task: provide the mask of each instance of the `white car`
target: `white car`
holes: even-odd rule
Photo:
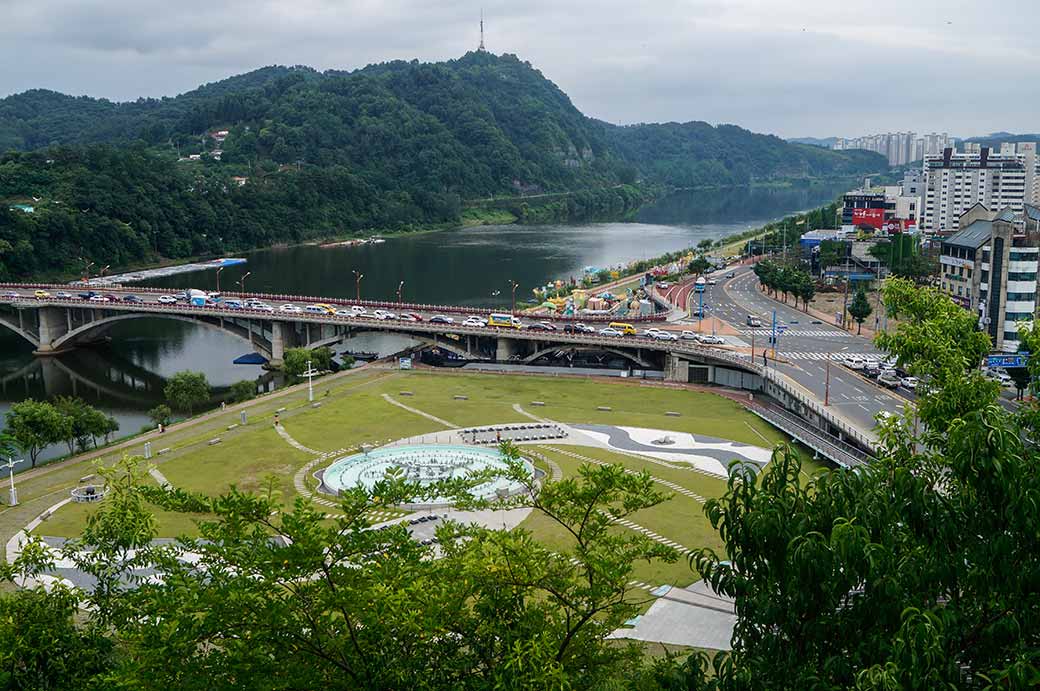
[[[574,331],[578,333],[595,333],[595,329],[583,323],[575,323],[574,326]]]
[[[160,295],[157,299],[158,302],[162,304],[175,304],[177,301],[175,297],[171,295]],[[94,297],[99,297],[98,295]],[[90,299],[93,300],[93,298]]]
[[[20,294],[14,291],[7,291],[2,294],[2,297],[7,298],[20,298],[21,296]]]
[[[107,297],[100,295],[94,295],[88,300],[91,302],[99,302],[106,303],[110,301]]]
[[[911,391],[915,391],[919,384],[919,380],[915,377],[911,376],[901,378],[900,383],[901,386]]]
[[[470,316],[461,324],[464,326],[475,327],[479,327],[486,326],[486,322],[475,316]]]
[[[296,305],[287,303],[282,305],[279,309],[280,312],[287,313],[298,313],[302,312],[301,308]]]
[[[598,332],[600,335],[614,337],[621,337],[622,333],[618,330],[610,327],[605,327]]]
[[[659,331],[652,337],[656,340],[671,341],[678,341],[679,339],[676,335],[669,332]]]
[[[683,330],[680,335],[681,340],[692,340],[699,341],[698,335],[695,332],[687,330]]]
[[[343,309],[338,309],[335,311],[335,315],[340,316],[348,317],[352,317],[356,315],[355,311]]]
[[[268,312],[273,312],[274,308],[270,305],[262,302],[253,302],[255,303],[245,305],[247,308],[259,311]]]
[[[361,313],[366,311],[365,307],[358,305],[352,305],[349,309],[355,313]]]
[[[61,299],[72,299],[73,296],[69,293],[65,291],[58,291],[55,295],[56,298]]]
[[[865,363],[864,358],[855,355],[846,357],[843,364],[850,369],[856,371],[864,369]]]
[[[318,314],[326,314],[327,312],[324,308],[317,305],[307,305],[303,311],[307,313]]]
[[[708,334],[701,334],[697,339],[701,344],[721,345],[725,344],[725,340],[721,337],[716,335]]]
[[[383,320],[396,319],[396,315],[392,312],[385,310],[381,309],[377,309],[373,311],[373,315],[376,319]]]
[[[661,333],[660,329],[654,328],[651,328],[644,330],[642,335],[649,338],[656,338],[659,333]]]
[[[670,288],[670,283],[666,282],[667,281],[663,281],[656,284],[659,289],[665,290],[669,288]]]

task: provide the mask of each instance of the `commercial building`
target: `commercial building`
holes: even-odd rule
[[[1021,216],[1025,204],[1035,201],[1032,189],[1027,193],[1026,161],[1030,161],[1034,171],[1029,176],[1030,183],[1035,184],[1036,151],[1034,146],[1031,156],[1025,152],[1019,153],[1005,149],[999,152],[986,147],[971,146],[969,151],[959,153],[950,148],[945,149],[941,155],[925,156],[923,167],[925,177],[924,192],[924,209],[921,226],[923,231],[934,234],[952,233],[960,227],[959,220],[962,213],[979,203],[990,209],[1009,209]]]
[[[919,224],[922,204],[921,197],[916,191],[911,194],[904,194],[904,189],[908,187],[918,188],[913,185],[907,185],[904,180],[904,184],[855,190],[843,195],[842,218],[842,225],[846,227],[871,227],[876,230],[890,233],[915,231]]]
[[[942,240],[940,254],[940,288],[961,306],[978,314],[980,327],[989,333],[996,351],[1017,352],[1019,344],[1019,329],[1031,325],[1036,315],[1037,274],[1040,257],[1040,209],[1027,204],[1022,215],[1015,214],[1009,207],[995,214],[981,204],[976,204],[960,216],[959,231]]]

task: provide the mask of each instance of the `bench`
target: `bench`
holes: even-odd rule
[[[164,455],[170,452],[172,448],[168,447],[167,447],[160,449],[157,451],[157,455]]]
[[[612,411],[612,408],[609,406],[598,406],[597,409],[599,411]]]
[[[531,401],[531,405],[534,406],[545,406],[545,402],[543,401]]]
[[[399,391],[399,395],[402,396],[412,396],[414,395],[412,391]]]
[[[218,437],[212,439],[207,442],[208,445],[211,446],[221,443],[222,439]]]
[[[452,399],[462,401],[468,400],[468,396],[462,395],[454,395]]]
[[[236,423],[235,423],[227,426],[226,430],[230,431],[238,427],[239,425]]]

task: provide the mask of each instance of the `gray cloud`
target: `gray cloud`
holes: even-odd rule
[[[589,115],[614,122],[705,120],[736,123],[754,130],[784,135],[851,135],[899,129],[944,130],[964,136],[1001,129],[1035,132],[1038,95],[1032,86],[1040,59],[1031,27],[1040,19],[1040,4],[1024,0],[1002,0],[998,13],[1012,21],[993,24],[994,3],[981,1],[811,0],[596,0],[508,2],[484,1],[489,50],[519,54],[557,83]],[[440,3],[405,0],[0,0],[0,95],[38,87],[121,100],[180,93],[204,83],[269,64],[307,64],[320,69],[352,69],[374,62],[396,59],[440,60],[455,57],[476,46],[480,0]]]

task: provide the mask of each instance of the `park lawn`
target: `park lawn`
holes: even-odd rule
[[[310,460],[311,456],[288,445],[271,426],[264,425],[239,434],[218,445],[206,446],[160,464],[158,468],[173,486],[213,496],[217,496],[227,491],[232,485],[243,491],[259,492],[265,476],[272,474],[277,477],[282,503],[292,503],[296,493],[293,484],[293,476],[298,469]]]

